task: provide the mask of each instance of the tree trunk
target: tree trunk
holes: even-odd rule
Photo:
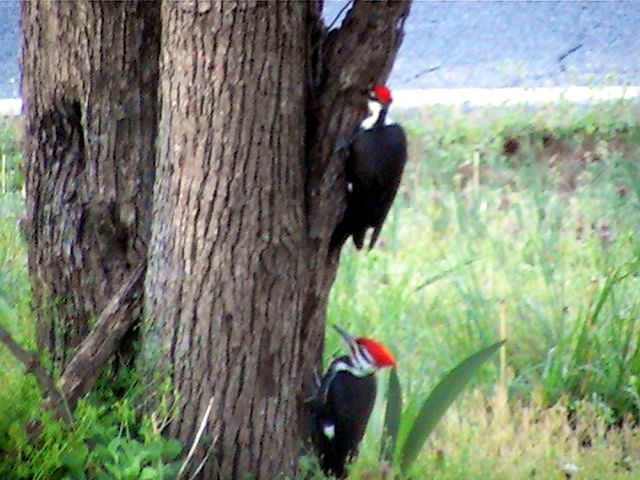
[[[92,318],[98,315],[132,270],[145,258],[150,230],[151,193],[153,185],[157,120],[158,59],[160,40],[160,8],[155,2],[57,2],[44,1],[22,3],[22,65],[25,132],[24,153],[26,172],[27,206],[26,226],[29,245],[29,266],[38,321],[38,344],[51,355],[54,366],[61,370],[68,363],[71,352],[88,333]]]
[[[154,355],[160,346],[160,363],[173,369],[173,386],[180,395],[181,419],[172,425],[169,435],[192,441],[211,396],[215,400],[208,431],[216,438],[214,456],[221,478],[240,478],[251,471],[261,478],[275,478],[274,473],[292,470],[297,385],[300,378],[300,336],[304,295],[310,274],[305,265],[304,179],[305,67],[305,5],[286,2],[220,2],[205,11],[194,11],[181,4],[164,3],[162,14],[165,27],[161,71],[162,104],[161,137],[151,250],[146,292],[153,332],[144,339]]]
[[[181,412],[168,433],[190,444],[203,421],[207,432],[192,463],[196,466],[207,456],[202,478],[243,478],[247,473],[266,479],[294,473],[297,450],[306,430],[304,399],[309,396],[312,370],[321,360],[327,299],[335,275],[339,251],[328,252],[330,236],[341,215],[346,191],[342,160],[334,153],[341,139],[351,132],[362,112],[362,91],[387,75],[402,33],[397,21],[408,13],[408,4],[394,3],[376,5],[357,2],[340,30],[326,38],[320,27],[318,2],[164,2],[162,7],[161,98],[160,146],[146,289],[147,323],[144,335],[144,363],[159,372],[170,372]],[[214,406],[207,419],[202,416],[210,403]]]
[[[93,345],[101,344],[100,366],[115,340],[103,342],[99,332],[122,331],[135,311],[136,292],[125,289],[148,262],[144,291],[147,320],[143,331],[141,364],[155,373],[170,372],[181,411],[167,432],[190,445],[203,421],[206,427],[191,464],[192,471],[206,456],[201,478],[240,478],[249,473],[265,479],[294,474],[296,456],[308,432],[308,412],[303,401],[310,395],[313,369],[321,364],[328,294],[335,277],[340,251],[328,251],[331,234],[343,215],[346,192],[343,158],[335,152],[364,115],[363,91],[386,79],[400,43],[408,2],[356,0],[341,26],[328,32],[320,17],[322,2],[178,1],[82,2],[24,2],[23,7],[23,85],[29,264],[39,321],[38,340],[61,369],[70,361],[68,353],[86,337],[90,324],[119,289],[128,291],[124,311],[108,312],[71,364],[68,384],[79,385],[77,396],[89,388],[83,373]],[[160,147],[155,174],[156,138]]]

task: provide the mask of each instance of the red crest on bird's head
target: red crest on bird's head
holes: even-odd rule
[[[379,84],[374,86],[373,92],[378,101],[384,105],[389,105],[392,101],[392,97],[390,89],[387,86]]]
[[[355,340],[357,344],[365,348],[372,358],[378,368],[389,367],[395,367],[397,363],[393,355],[386,347],[374,340],[362,337]]]

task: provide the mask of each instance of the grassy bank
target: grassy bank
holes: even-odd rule
[[[412,478],[463,479],[562,479],[576,467],[575,479],[636,479],[640,473],[640,439],[633,427],[640,413],[640,352],[638,347],[640,270],[640,112],[637,106],[619,103],[592,107],[557,106],[532,112],[522,109],[459,112],[440,108],[403,112],[397,117],[409,131],[411,155],[401,190],[375,251],[357,253],[350,244],[345,248],[329,309],[329,322],[388,344],[398,358],[400,379],[410,401],[421,400],[444,373],[468,355],[504,336],[508,339],[504,353],[484,367],[472,387],[448,413],[414,467]],[[138,453],[160,448],[157,464],[168,465],[175,460],[175,444],[165,458],[158,437],[159,426],[146,420],[135,426],[132,399],[139,390],[131,388],[131,397],[117,403],[96,395],[80,406],[78,431],[70,435],[51,427],[44,448],[34,450],[20,437],[19,428],[40,409],[36,386],[4,348],[0,348],[0,451],[19,451],[11,458],[0,456],[0,473],[3,478],[58,478],[75,462],[78,473],[85,465],[102,472],[111,447],[124,470]],[[34,346],[25,249],[16,224],[24,212],[21,175],[14,127],[0,126],[0,156],[6,157],[0,201],[0,321],[24,346]],[[353,478],[383,478],[387,468],[376,461],[383,415],[376,410],[359,459],[353,468]],[[328,329],[327,358],[342,347],[336,335]],[[89,438],[100,447],[86,453],[80,446]]]
[[[359,254],[351,247],[346,248],[330,304],[329,321],[378,338],[393,348],[399,358],[399,372],[414,399],[424,397],[440,377],[464,357],[502,337],[509,339],[502,357],[483,370],[476,382],[476,402],[458,405],[459,422],[448,420],[440,428],[422,465],[437,478],[531,478],[531,463],[537,464],[538,478],[558,478],[560,458],[583,462],[579,478],[632,478],[638,474],[637,459],[633,472],[616,467],[626,455],[630,428],[599,435],[602,442],[582,445],[572,426],[577,420],[588,430],[600,431],[592,417],[606,425],[622,426],[625,418],[639,418],[640,356],[638,348],[640,269],[640,135],[637,105],[614,104],[585,108],[562,106],[532,112],[525,110],[486,110],[464,114],[438,109],[405,112],[400,118],[411,134],[411,158],[401,192],[384,229],[381,247],[367,254]],[[540,436],[542,426],[532,419],[547,417],[550,408],[555,424],[569,433],[561,437]],[[500,382],[508,399],[510,415],[492,416],[496,382]],[[440,451],[445,460],[438,469],[428,458]],[[340,347],[334,335],[328,335],[328,353]],[[372,447],[368,464],[370,469],[376,448]],[[477,467],[489,473],[478,476]]]

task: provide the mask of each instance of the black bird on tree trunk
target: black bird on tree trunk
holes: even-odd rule
[[[376,397],[376,382],[374,374],[381,368],[396,366],[395,358],[384,346],[374,340],[362,337],[354,338],[339,327],[335,326],[347,345],[350,354],[334,359],[324,376],[318,382],[316,393],[311,400],[314,445],[322,468],[325,473],[341,478],[346,476],[346,465],[357,453],[358,447],[363,437]]]
[[[380,234],[384,222],[398,190],[407,157],[407,142],[405,133],[402,127],[395,123],[389,124],[387,115],[392,99],[391,91],[384,85],[377,85],[368,93],[370,116],[363,121],[350,144],[346,147],[348,151],[345,170],[348,185],[347,208],[343,219],[332,235],[331,248],[339,246],[351,235],[357,250],[363,247],[367,230],[373,227],[373,231],[369,244],[369,249],[373,248]]]

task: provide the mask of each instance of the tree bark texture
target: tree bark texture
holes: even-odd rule
[[[335,153],[341,140],[346,139],[363,115],[362,93],[376,81],[385,80],[399,44],[408,2],[356,3],[340,29],[328,34],[321,26],[319,2],[198,2],[163,2],[160,82],[162,102],[151,242],[145,294],[148,320],[143,334],[144,364],[171,374],[181,412],[168,433],[190,444],[203,420],[206,424],[206,441],[201,441],[193,465],[208,457],[200,478],[242,478],[249,473],[264,480],[294,474],[296,457],[307,427],[304,401],[310,394],[312,371],[321,361],[327,298],[336,273],[339,251],[329,252],[329,239],[343,212],[346,189],[343,158]],[[202,417],[211,401],[213,408],[209,418]]]
[[[304,209],[305,39],[305,4],[292,2],[220,2],[199,10],[183,4],[166,2],[162,11],[164,29],[161,68],[162,114],[152,240],[146,290],[153,331],[144,336],[149,350],[155,354],[159,346],[161,361],[173,370],[173,386],[180,395],[181,414],[168,433],[188,442],[193,439],[209,399],[215,397],[209,431],[217,440],[204,478],[241,478],[250,471],[260,478],[273,478],[276,472],[291,471],[296,424],[296,391],[300,376],[300,325],[307,280]]]
[[[127,277],[145,257],[150,230],[151,196],[153,186],[158,104],[157,96],[160,35],[160,9],[158,3],[142,1],[116,2],[83,2],[30,1],[22,3],[22,91],[25,128],[24,151],[27,197],[27,230],[29,246],[29,265],[38,320],[38,344],[49,352],[55,366],[61,371],[67,363],[73,350],[89,331],[91,319],[99,314]]]

